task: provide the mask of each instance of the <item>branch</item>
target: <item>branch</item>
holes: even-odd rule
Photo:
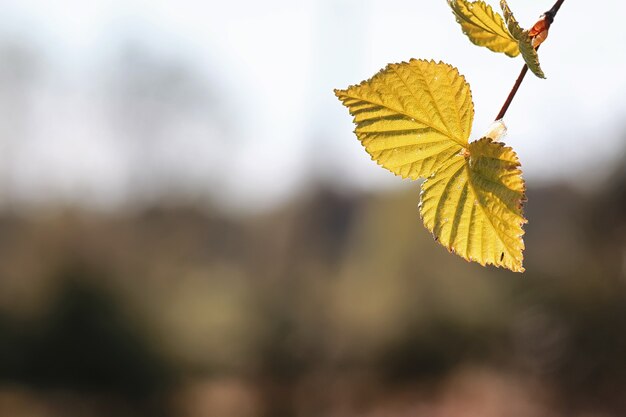
[[[525,63],[513,87],[495,120],[497,121],[503,119],[518,90],[520,87],[528,71],[528,67]],[[535,29],[538,25],[544,25],[547,32],[553,22],[553,21],[561,6],[565,0],[557,0],[557,1],[550,10],[543,14],[539,21],[535,25],[531,31]],[[535,48],[538,49],[539,45]]]
[[[497,121],[503,119],[518,90],[522,83],[529,69],[527,65],[525,64],[522,69],[519,76],[516,81],[511,91],[495,120]]]
[[[554,18],[559,10],[564,1],[565,0],[558,0],[554,5],[549,11],[545,13],[546,16],[550,16],[551,18],[550,24],[554,19]]]

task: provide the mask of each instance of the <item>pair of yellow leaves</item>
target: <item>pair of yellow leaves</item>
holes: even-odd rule
[[[536,49],[538,45],[533,43],[533,38],[528,30],[522,29],[514,16],[505,0],[499,1],[505,18],[494,12],[491,6],[480,0],[472,2],[464,0],[447,0],[453,11],[457,21],[461,26],[464,33],[471,42],[479,46],[483,46],[495,52],[501,52],[511,57],[516,57],[521,53],[524,60],[532,72],[540,78],[546,78],[540,67],[538,56]]]
[[[497,141],[499,136],[490,134],[472,143],[468,141],[472,126],[474,111],[470,88],[457,69],[445,63],[412,59],[409,63],[391,64],[371,79],[335,93],[354,117],[355,133],[373,160],[396,175],[412,179],[425,178],[420,197],[420,213],[426,226],[443,246],[470,261],[504,267],[516,272],[523,272],[523,226],[526,222],[521,209],[525,200],[525,187],[518,158],[512,149]],[[505,0],[501,0],[504,19],[482,1],[447,0],[464,32],[473,43],[513,57],[521,53],[529,68],[538,76],[544,78],[532,38],[515,20]]]
[[[412,60],[408,63],[392,64],[369,80],[345,90],[335,90],[336,94],[354,117],[356,135],[372,158],[385,168],[402,177],[411,179],[428,178],[422,185],[420,212],[426,226],[441,244],[468,260],[505,267],[521,273],[524,247],[522,225],[526,222],[522,214],[522,205],[525,198],[525,188],[516,154],[509,148],[489,137],[468,143],[474,112],[470,88],[457,69],[447,64],[421,60]]]

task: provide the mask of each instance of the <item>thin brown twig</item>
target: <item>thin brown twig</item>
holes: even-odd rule
[[[497,121],[503,119],[516,94],[522,83],[529,69],[527,65],[525,64],[520,73],[513,87],[495,120]],[[542,17],[546,19],[548,27],[551,25],[555,17],[561,6],[565,0],[557,0],[557,1],[550,10],[545,13]]]
[[[545,14],[551,16],[551,17],[553,20],[559,10],[564,1],[565,0],[558,0],[554,5],[554,6]]]
[[[522,69],[519,76],[516,81],[503,106],[502,107],[495,120],[497,121],[503,119],[518,90],[522,83],[529,69],[527,65],[525,64]]]

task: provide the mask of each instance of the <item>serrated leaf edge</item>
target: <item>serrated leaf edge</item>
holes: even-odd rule
[[[529,34],[529,31],[523,29],[515,18],[510,8],[505,0],[500,0],[500,6],[503,12],[504,18],[508,28],[509,32],[518,43],[520,51],[524,60],[533,74],[540,78],[545,79],[546,77],[540,66],[538,54],[536,49],[532,44],[532,39]]]

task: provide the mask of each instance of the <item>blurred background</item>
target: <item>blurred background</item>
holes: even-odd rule
[[[626,59],[623,31],[617,30],[626,11],[623,2],[565,2],[540,53],[547,81],[528,77],[507,114],[508,142],[521,157],[528,189],[525,275],[469,264],[436,244],[423,226],[418,214],[419,184],[402,181],[372,163],[354,136],[351,118],[331,92],[369,77],[388,63],[417,58],[442,60],[457,66],[471,84],[476,110],[473,139],[489,128],[523,63],[469,44],[444,1],[374,0],[235,0],[228,2],[181,0],[0,0],[0,415],[15,417],[161,416],[165,417],[626,416]],[[509,1],[521,23],[528,28],[553,1]]]

